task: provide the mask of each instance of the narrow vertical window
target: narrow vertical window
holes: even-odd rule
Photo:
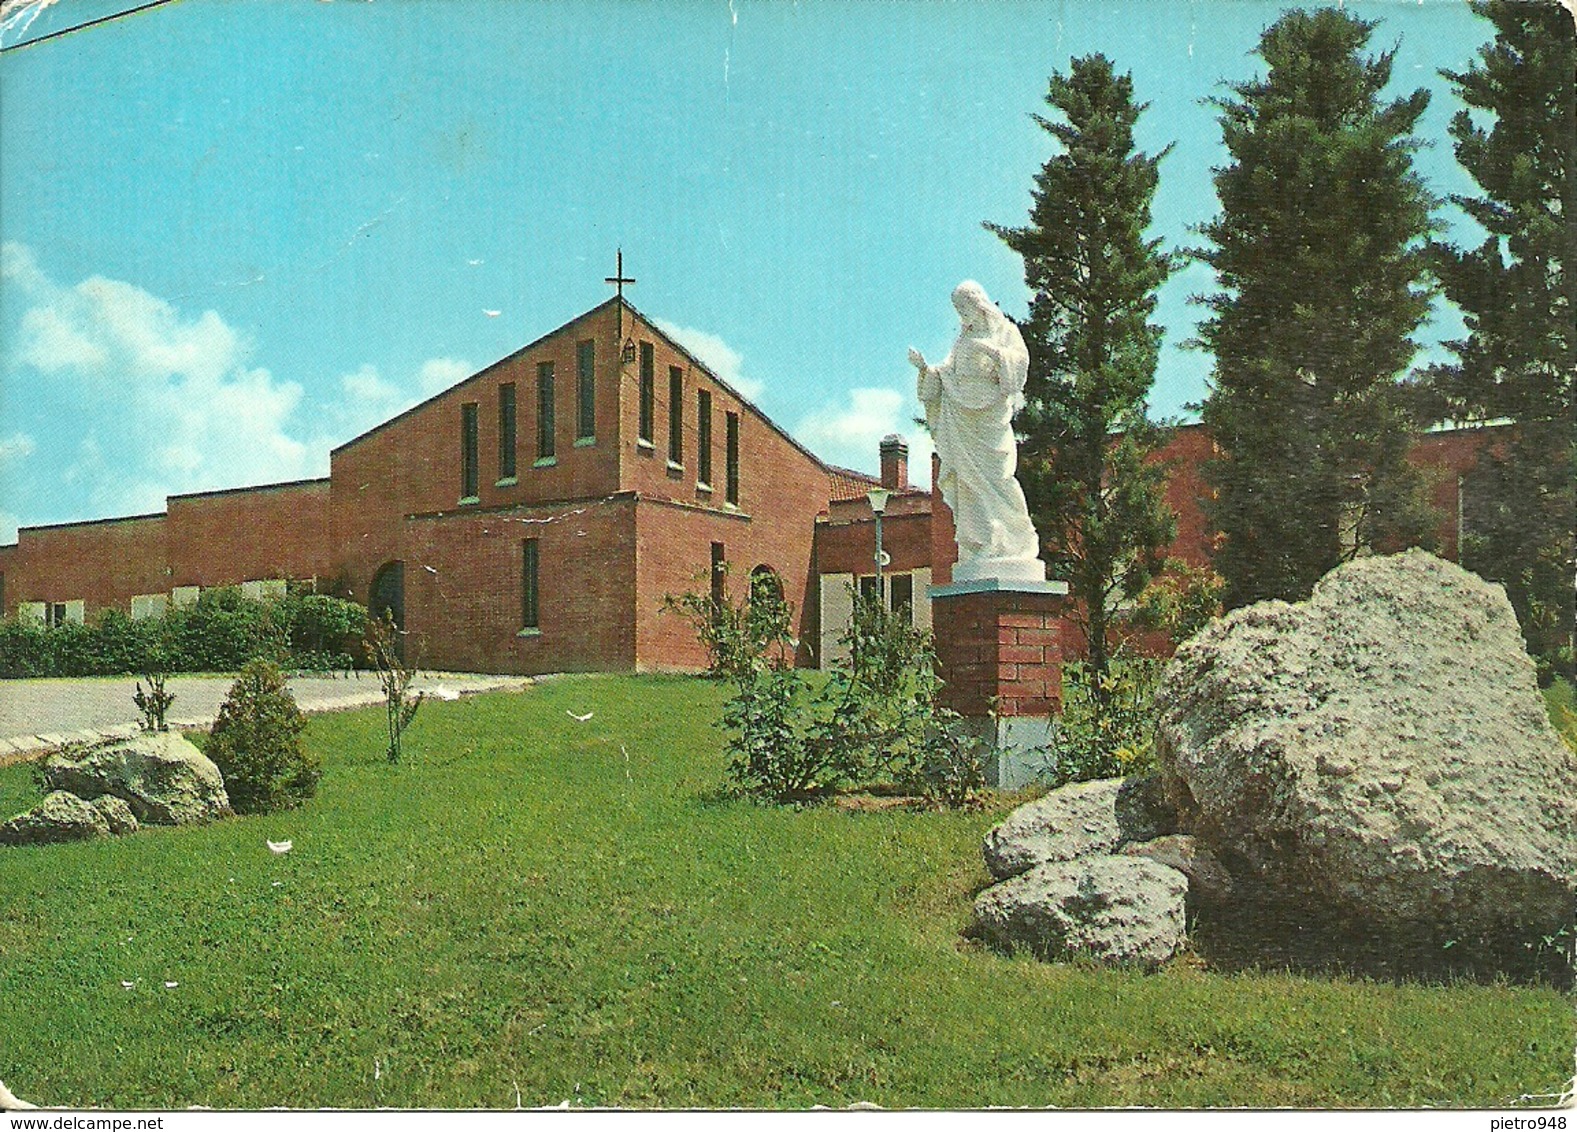
[[[682,466],[683,458],[683,370],[679,367],[670,367],[669,384],[669,463]]]
[[[522,541],[521,621],[523,630],[534,630],[540,628],[539,615],[539,539],[529,538]]]
[[[891,610],[906,622],[913,623],[913,575],[905,573],[889,575]]]
[[[739,501],[739,443],[740,421],[739,414],[730,412],[726,414],[726,462],[725,469],[726,481],[725,498],[728,503],[737,505]]]
[[[642,341],[640,346],[639,430],[638,435],[639,440],[651,445],[654,441],[655,387],[654,349],[652,343]]]
[[[710,485],[712,476],[712,445],[711,424],[712,408],[710,391],[699,390],[697,396],[697,483]]]
[[[537,448],[539,460],[552,460],[555,455],[554,386],[554,364],[549,361],[539,363],[537,368],[538,396]]]
[[[475,500],[478,495],[478,403],[467,403],[462,405],[461,438],[461,467],[462,479],[461,498]]]
[[[501,384],[499,395],[499,475],[501,479],[516,478],[516,461],[517,400],[515,383]]]
[[[577,441],[589,441],[595,438],[595,344],[593,340],[586,340],[577,344]]]
[[[720,542],[712,542],[711,547],[710,593],[714,614],[720,616],[725,596],[726,571],[725,554],[725,544]]]

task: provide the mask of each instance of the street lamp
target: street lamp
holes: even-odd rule
[[[878,605],[886,609],[883,575],[885,554],[883,549],[882,528],[883,515],[891,492],[884,488],[874,488],[867,493],[869,502],[875,518],[875,557]]]

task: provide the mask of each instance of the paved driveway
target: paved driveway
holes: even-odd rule
[[[0,680],[0,764],[74,740],[135,732],[140,716],[133,702],[137,678],[118,677]],[[359,673],[350,675],[291,677],[289,685],[301,709],[310,713],[359,707],[382,702],[382,692],[376,674]],[[234,678],[229,676],[171,676],[166,689],[176,695],[167,719],[172,726],[207,727],[213,722]],[[422,673],[413,682],[413,688],[441,696],[473,694],[482,691],[522,688],[531,682],[525,677],[466,674]]]

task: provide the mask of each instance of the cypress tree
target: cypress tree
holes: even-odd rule
[[[1034,117],[1061,147],[1036,175],[1028,225],[1017,228],[986,224],[1024,260],[1025,279],[1033,295],[1024,333],[1032,355],[1024,409],[1017,420],[1027,458],[1020,462],[1020,478],[1053,576],[1066,577],[1081,620],[1096,695],[1109,666],[1114,606],[1122,596],[1137,597],[1159,565],[1162,552],[1175,535],[1175,516],[1163,500],[1167,469],[1152,458],[1160,437],[1147,416],[1146,399],[1153,381],[1163,328],[1148,322],[1156,307],[1156,290],[1172,269],[1158,239],[1145,239],[1162,156],[1136,153],[1132,129],[1146,106],[1134,102],[1131,75],[1117,75],[1110,61],[1100,54],[1073,59],[1067,74],[1053,72],[1046,100],[1060,118]]]
[[[1483,193],[1451,199],[1487,232],[1485,240],[1471,251],[1436,244],[1437,269],[1445,294],[1463,310],[1469,337],[1447,344],[1457,360],[1431,369],[1425,381],[1434,418],[1466,422],[1510,421],[1509,436],[1486,445],[1464,485],[1463,564],[1506,587],[1532,651],[1570,672],[1577,529],[1577,389],[1577,280],[1565,270],[1577,248],[1577,176],[1577,106],[1573,106],[1577,32],[1570,14],[1554,3],[1479,2],[1473,8],[1495,26],[1495,38],[1463,72],[1443,71],[1467,106],[1482,114],[1479,125],[1470,110],[1459,110],[1449,126],[1456,156]]]
[[[1230,85],[1232,96],[1215,100],[1230,162],[1213,174],[1222,213],[1200,229],[1212,245],[1193,254],[1216,269],[1220,290],[1202,301],[1211,310],[1199,338],[1216,356],[1211,387],[1202,411],[1220,453],[1204,470],[1216,493],[1207,510],[1224,539],[1214,562],[1227,583],[1223,601],[1229,608],[1265,598],[1302,599],[1325,572],[1366,549],[1424,540],[1428,530],[1415,474],[1405,460],[1412,423],[1396,379],[1417,350],[1411,336],[1426,316],[1431,296],[1425,284],[1433,200],[1412,168],[1413,131],[1429,100],[1425,89],[1382,104],[1395,53],[1362,54],[1375,25],[1336,10],[1290,11],[1264,32],[1256,51],[1267,66],[1266,78]]]

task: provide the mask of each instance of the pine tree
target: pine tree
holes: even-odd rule
[[[1021,481],[1053,575],[1066,577],[1080,617],[1095,689],[1108,671],[1114,606],[1120,598],[1137,596],[1159,565],[1162,551],[1175,535],[1176,517],[1163,500],[1167,469],[1152,458],[1160,437],[1147,417],[1146,398],[1153,382],[1163,328],[1147,322],[1172,264],[1155,239],[1146,240],[1161,155],[1136,153],[1132,129],[1146,106],[1134,103],[1131,75],[1118,75],[1104,55],[1073,59],[1068,74],[1052,73],[1046,100],[1062,119],[1034,118],[1062,147],[1037,173],[1028,225],[1020,228],[986,225],[1023,258],[1026,281],[1033,294],[1025,334],[1032,355],[1024,409],[1017,420],[1027,456],[1020,464]]]
[[[1431,294],[1424,285],[1433,200],[1412,168],[1413,131],[1429,100],[1425,89],[1383,105],[1379,97],[1390,78],[1394,53],[1362,55],[1375,25],[1333,9],[1289,12],[1263,33],[1257,52],[1267,65],[1266,78],[1230,85],[1233,97],[1215,100],[1231,162],[1213,175],[1222,213],[1200,229],[1213,246],[1193,253],[1215,269],[1221,290],[1202,300],[1211,312],[1199,335],[1216,360],[1202,415],[1221,454],[1205,468],[1216,495],[1207,511],[1225,538],[1214,563],[1226,581],[1224,602],[1229,608],[1265,598],[1302,599],[1325,572],[1366,549],[1425,540],[1428,529],[1415,474],[1405,460],[1412,427],[1396,378],[1416,353],[1412,335],[1427,314]]]
[[[1506,587],[1533,653],[1552,659],[1560,646],[1571,649],[1577,529],[1577,388],[1577,278],[1565,271],[1577,246],[1577,174],[1577,105],[1573,105],[1577,33],[1571,15],[1557,5],[1493,0],[1473,5],[1495,27],[1495,39],[1464,72],[1443,71],[1467,106],[1490,117],[1481,127],[1469,109],[1457,112],[1450,125],[1456,156],[1484,193],[1451,199],[1489,234],[1473,251],[1437,245],[1437,269],[1445,294],[1464,311],[1469,337],[1448,344],[1457,361],[1432,368],[1426,379],[1435,419],[1511,422],[1509,439],[1486,446],[1465,485],[1463,563]]]

